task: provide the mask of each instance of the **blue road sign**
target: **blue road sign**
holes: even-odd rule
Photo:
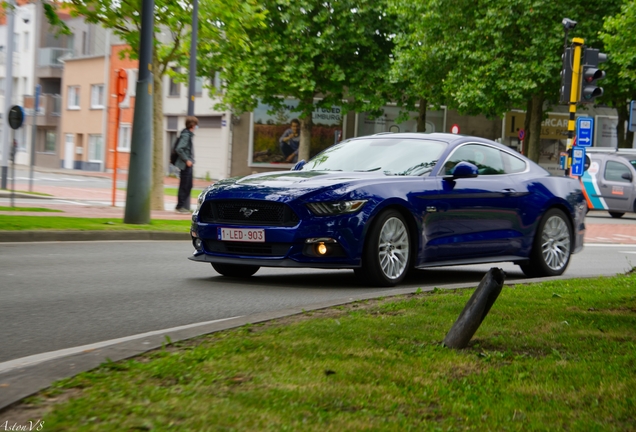
[[[630,104],[630,108],[629,127],[629,131],[634,132],[636,132],[636,101],[632,100]]]
[[[576,125],[576,145],[579,146],[588,147],[592,146],[593,137],[594,121],[593,117],[578,117]]]
[[[577,176],[582,176],[584,172],[586,150],[582,147],[576,146],[572,148],[572,157],[571,174]]]

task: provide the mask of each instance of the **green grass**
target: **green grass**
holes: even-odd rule
[[[63,212],[62,210],[46,208],[30,207],[16,207],[0,206],[0,211],[8,211],[29,212]]]
[[[178,188],[173,188],[166,187],[164,190],[165,195],[170,196],[178,196]],[[191,197],[197,198],[200,193],[203,190],[199,189],[192,189],[191,192]]]
[[[44,419],[47,430],[82,431],[151,430],[289,431],[552,430],[636,430],[636,274],[609,278],[557,281],[505,288],[466,350],[451,350],[440,344],[471,295],[473,290],[443,291],[361,302],[258,325],[250,325],[172,345],[127,361],[106,363],[97,369],[62,382],[23,403],[33,419]],[[3,418],[12,418],[9,410]]]
[[[78,231],[99,230],[108,230],[112,231],[133,230],[163,231],[182,232],[188,232],[191,224],[190,219],[180,220],[152,220],[149,225],[124,224],[122,219],[108,218],[85,218],[50,216],[45,217],[35,216],[12,216],[0,215],[0,230],[16,231],[17,230],[74,230]]]

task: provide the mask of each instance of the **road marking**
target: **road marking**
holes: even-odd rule
[[[239,316],[197,323],[144,333],[111,340],[75,347],[44,353],[29,356],[0,363],[0,374],[13,369],[35,365],[47,361],[64,357],[83,352],[87,352],[113,345],[121,343],[182,330],[229,320],[240,317]]]

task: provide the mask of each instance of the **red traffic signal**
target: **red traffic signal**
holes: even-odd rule
[[[581,103],[592,103],[595,98],[602,96],[604,92],[602,87],[599,87],[596,81],[605,78],[606,74],[605,71],[598,69],[599,63],[607,61],[607,55],[603,53],[600,53],[598,49],[590,48],[584,48],[583,63],[581,96]]]

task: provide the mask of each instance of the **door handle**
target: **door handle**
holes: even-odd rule
[[[502,194],[503,193],[507,195],[513,194],[517,191],[515,189],[511,188],[506,188],[502,190]]]

